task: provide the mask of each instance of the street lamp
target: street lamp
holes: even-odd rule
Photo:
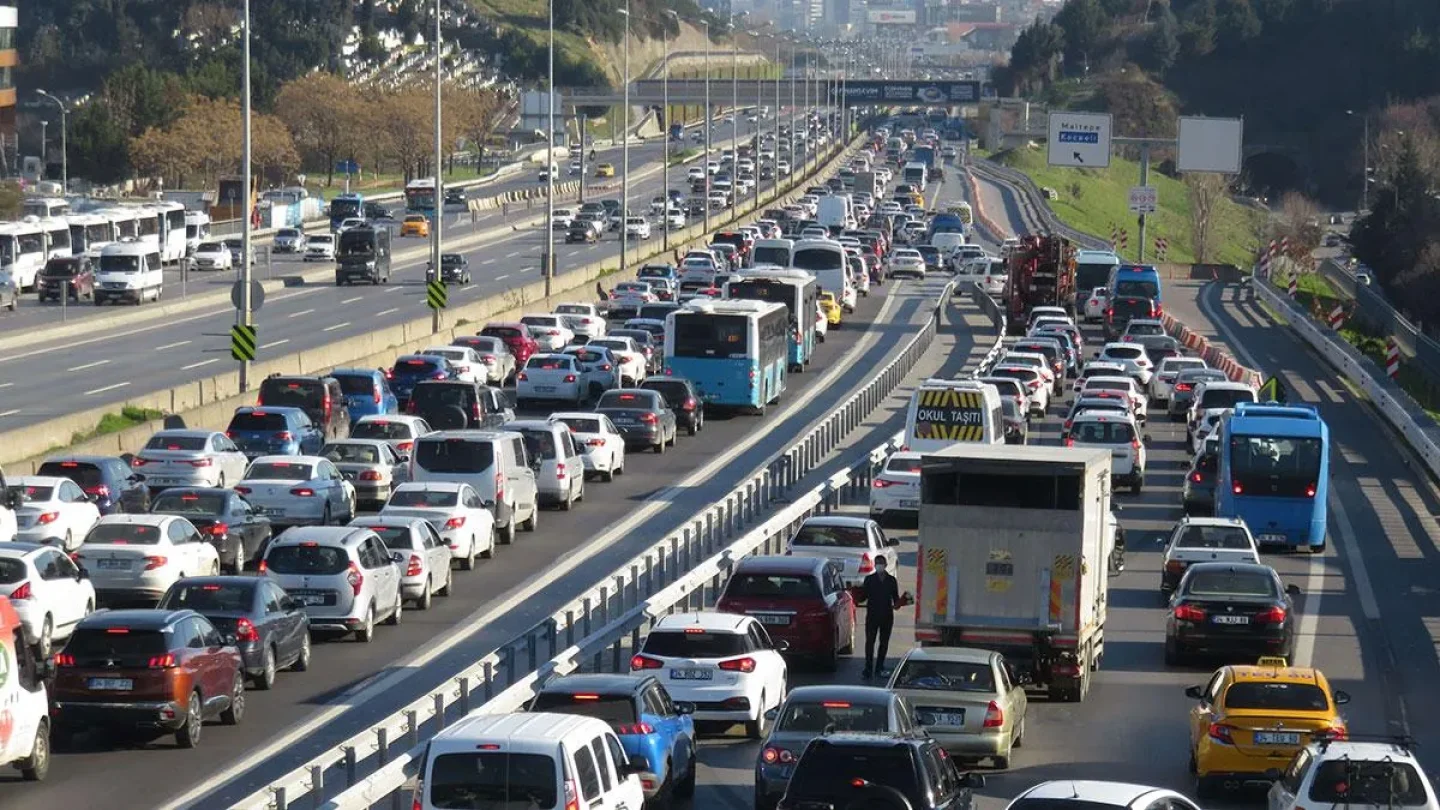
[[[736,190],[735,184],[738,177],[738,157],[739,153],[738,126],[739,109],[738,98],[738,32],[733,12],[729,19],[729,29],[732,46],[732,109],[731,113],[732,129],[732,140],[731,187],[734,206],[731,208],[732,214],[738,209],[739,202],[738,195],[733,194]]]
[[[252,128],[251,123],[252,101],[251,64],[251,0],[243,0],[242,91],[242,193],[241,304],[237,317],[237,325],[253,326],[252,275],[252,226],[251,209],[253,205],[252,150]],[[239,360],[238,384],[241,392],[248,391],[249,361]]]
[[[704,195],[703,204],[705,233],[710,231],[710,207],[709,194],[711,182],[709,164],[712,146],[711,141],[711,134],[713,127],[713,115],[710,92],[711,76],[710,63],[711,29],[711,21],[708,17],[700,21],[705,29],[704,85],[705,91],[705,103],[703,121],[705,140],[705,153],[702,160],[704,167]]]
[[[434,220],[432,226],[432,270],[434,279],[443,283],[442,268],[442,231],[444,215],[443,167],[442,162],[443,143],[442,120],[442,88],[443,72],[441,18],[441,0],[435,0],[434,9],[434,117],[433,167],[435,176],[434,187]],[[439,333],[441,326],[441,310],[435,307],[432,311],[432,332]]]
[[[1369,119],[1368,112],[1361,111],[1358,115],[1362,118],[1363,125],[1362,166],[1362,180],[1361,199],[1360,214],[1368,210],[1368,189],[1370,181],[1369,136]],[[1347,116],[1357,116],[1356,110],[1346,110]]]
[[[623,275],[627,268],[628,236],[629,175],[628,165],[630,134],[630,112],[629,95],[631,78],[630,71],[630,40],[631,18],[629,7],[629,0],[626,0],[626,7],[617,11],[625,17],[624,54],[623,65],[624,101],[622,137],[622,173],[621,182],[622,188],[620,234],[620,270]]]
[[[662,249],[669,252],[668,232],[669,228],[670,190],[668,178],[671,154],[671,138],[670,133],[672,128],[671,113],[668,97],[669,54],[668,45],[668,28],[662,32],[662,135],[665,144],[662,160],[662,184],[663,202],[661,223],[662,235]],[[663,13],[676,21],[678,30],[680,19],[678,13],[667,8]],[[684,130],[682,125],[681,134],[683,139]]]
[[[544,225],[546,233],[545,250],[542,260],[542,275],[544,279],[546,298],[550,296],[555,267],[554,254],[555,243],[554,237],[555,181],[556,168],[554,151],[555,119],[554,56],[555,52],[554,25],[554,0],[548,0],[548,43],[547,100],[548,108],[547,158],[546,175],[547,179],[546,206],[547,215]],[[578,136],[583,159],[585,132],[582,122]],[[582,170],[581,181],[583,199],[584,174]]]

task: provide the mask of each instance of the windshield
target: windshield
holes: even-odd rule
[[[510,753],[492,751],[468,752],[442,754],[434,758],[425,787],[429,793],[427,805],[441,810],[552,810],[557,804],[555,761],[547,755]]]
[[[174,435],[167,435],[162,433],[152,436],[146,444],[144,449],[176,451],[197,451],[204,450],[208,443],[208,437],[202,436]]]
[[[527,710],[534,712],[550,712],[591,717],[598,719],[612,726],[634,725],[638,719],[634,700],[628,695],[604,695],[589,693],[546,692],[537,696]]]
[[[1132,360],[1140,358],[1143,350],[1138,347],[1110,347],[1105,350],[1105,357],[1109,359]]]
[[[269,432],[284,431],[290,428],[284,415],[275,413],[249,412],[235,414],[229,423],[228,430],[238,432]]]
[[[354,199],[345,199],[337,198],[330,203],[330,214],[333,219],[341,219],[355,217],[359,216],[361,212],[361,201]]]
[[[833,248],[808,248],[796,250],[791,263],[795,268],[812,272],[840,269],[844,267],[844,259],[843,250],[837,245]]]
[[[724,591],[725,598],[802,599],[819,599],[821,595],[819,584],[813,576],[807,575],[751,573],[738,573],[731,578]]]
[[[1185,589],[1186,595],[1200,597],[1222,597],[1273,599],[1278,596],[1273,578],[1264,570],[1232,570],[1224,566],[1213,569],[1192,569],[1187,579]]]
[[[1231,435],[1230,440],[1230,473],[1236,493],[1285,497],[1314,497],[1321,472],[1322,444],[1320,438],[1271,437]]]
[[[1234,526],[1189,525],[1181,533],[1176,542],[1176,548],[1247,550],[1252,548],[1250,538],[1244,529]]]
[[[225,511],[227,497],[221,494],[203,493],[162,493],[155,496],[151,506],[151,511],[160,514],[208,516],[219,514]]]
[[[791,542],[792,545],[827,547],[836,548],[869,548],[869,530],[863,526],[805,525],[797,533]]]
[[[334,462],[348,464],[379,464],[381,460],[379,450],[375,445],[356,443],[329,443],[322,450],[322,455]]]
[[[1151,300],[1147,298],[1116,298],[1110,306],[1115,314],[1124,317],[1131,317],[1139,315],[1150,316],[1154,310]]]
[[[254,583],[187,584],[183,581],[175,583],[165,595],[156,608],[173,610],[188,609],[204,614],[220,612],[225,613],[249,613],[254,605]]]
[[[824,701],[820,702],[787,702],[778,720],[777,731],[781,732],[817,734],[839,732],[884,732],[890,730],[888,706],[881,704],[856,704],[849,701]]]
[[[285,380],[277,378],[265,379],[261,386],[261,400],[264,405],[319,409],[322,405],[324,394],[324,385],[318,381],[310,380]]]
[[[374,255],[378,239],[376,231],[356,228],[344,232],[340,235],[337,253],[343,256]]]
[[[385,506],[390,507],[437,508],[450,508],[459,505],[459,493],[455,491],[438,491],[418,488],[412,489],[401,488],[393,493]]]
[[[345,571],[349,565],[350,561],[346,550],[342,548],[309,544],[272,546],[265,555],[266,570],[278,574],[315,575],[334,575]]]
[[[153,525],[126,523],[100,523],[92,527],[84,542],[88,544],[155,545],[159,543],[161,534],[158,526]]]
[[[553,420],[564,425],[573,432],[580,433],[600,433],[602,429],[600,418],[574,417],[564,417]]]
[[[423,441],[418,443],[415,461],[416,466],[433,473],[481,473],[489,469],[494,461],[490,442],[478,441],[470,441],[460,438]]]
[[[313,467],[310,463],[282,462],[258,462],[251,465],[245,476],[246,480],[308,481],[314,477]]]
[[[754,249],[754,261],[755,265],[770,264],[786,267],[790,265],[790,249],[785,247],[777,247],[759,246]]]
[[[1083,444],[1128,444],[1135,438],[1133,429],[1128,422],[1112,421],[1094,421],[1074,423],[1069,437],[1072,441]]]
[[[1089,289],[1107,282],[1111,271],[1116,266],[1112,263],[1100,263],[1082,262],[1077,264],[1076,271],[1076,286],[1080,289]]]
[[[674,630],[663,630],[650,633],[643,643],[641,652],[662,657],[676,657],[696,659],[723,658],[739,655],[748,651],[746,642],[747,636],[735,633],[694,632]]]
[[[362,421],[351,429],[351,438],[358,438],[387,440],[411,438],[412,433],[410,424],[403,422],[377,421]]]
[[[996,683],[992,666],[987,662],[934,660],[907,658],[896,676],[895,687],[905,689],[991,693],[996,692]]]
[[[807,749],[797,765],[788,789],[791,794],[803,796],[808,800],[836,802],[838,807],[849,807],[854,793],[850,780],[859,779],[893,788],[912,798],[912,806],[923,806],[917,802],[920,793],[915,781],[916,766],[912,759],[909,747],[902,745],[835,745],[817,741]],[[845,778],[835,778],[843,774]]]
[[[1325,761],[1318,765],[1309,794],[1310,799],[1321,804],[1385,807],[1408,806],[1426,806],[1428,802],[1423,776],[1409,763],[1395,760],[1363,761],[1346,758]]]
[[[102,255],[100,259],[100,273],[113,273],[130,274],[139,272],[141,257],[133,255]]]
[[[342,393],[348,396],[370,396],[375,394],[376,388],[374,377],[368,374],[331,374],[339,382]]]
[[[681,313],[674,318],[675,332],[673,343],[673,355],[679,357],[745,357],[747,352],[748,319],[743,316]]]
[[[1202,394],[1199,404],[1199,410],[1222,409],[1233,409],[1238,403],[1252,403],[1256,401],[1255,394],[1247,389],[1207,388]]]
[[[394,378],[405,378],[428,377],[441,370],[441,363],[433,359],[408,358],[397,361],[393,367],[392,374]]]
[[[1164,335],[1163,327],[1159,324],[1149,323],[1132,323],[1127,326],[1126,334],[1132,336],[1143,337]]]
[[[1117,280],[1115,288],[1115,296],[1134,296],[1144,298],[1157,298],[1159,294],[1159,286],[1155,281],[1144,278],[1130,279]]]

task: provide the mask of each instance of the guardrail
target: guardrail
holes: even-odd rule
[[[971,169],[989,179],[1007,185],[1020,192],[1018,196],[1023,210],[1028,208],[1030,223],[1037,231],[1063,236],[1086,249],[1109,249],[1109,242],[1074,229],[1057,218],[1044,201],[1044,196],[1034,181],[1022,172],[979,158],[972,158]]]
[[[1359,283],[1352,271],[1330,258],[1320,264],[1319,271],[1341,294],[1353,300],[1356,304],[1353,314],[1377,333],[1394,338],[1402,350],[1413,359],[1432,386],[1440,386],[1440,342],[1429,336],[1392,306],[1382,293],[1373,286]]]

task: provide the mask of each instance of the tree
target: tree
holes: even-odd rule
[[[216,100],[195,96],[176,120],[166,128],[152,127],[131,141],[130,150],[137,171],[151,178],[165,178],[168,185],[174,186],[190,181],[209,186],[221,175],[238,173],[242,162],[242,116],[239,104],[232,100]],[[257,113],[252,115],[251,132],[252,159],[256,170],[278,181],[286,178],[299,168],[299,156],[289,131],[279,119],[271,115]]]
[[[1215,210],[1219,202],[1225,198],[1227,184],[1223,174],[1189,172],[1184,175],[1183,180],[1190,194],[1192,235],[1191,248],[1197,263],[1209,263],[1215,245],[1214,220]]]
[[[457,98],[458,106],[457,114],[461,125],[461,132],[470,147],[476,154],[475,162],[478,170],[482,163],[487,142],[500,121],[499,113],[504,106],[498,92],[491,87],[475,90],[466,90],[459,93]]]
[[[1324,230],[1321,225],[1320,208],[1314,201],[1297,192],[1288,192],[1282,196],[1280,215],[1273,228],[1274,238],[1282,238],[1288,241],[1289,249],[1288,255],[1308,267],[1308,260],[1314,249],[1320,245]]]
[[[388,142],[388,154],[397,160],[407,182],[415,177],[424,159],[430,155],[434,131],[430,96],[423,83],[398,87],[388,92],[380,101],[380,105],[389,112],[376,128],[385,131]]]
[[[365,137],[360,96],[350,83],[331,73],[317,72],[285,84],[277,94],[275,110],[277,116],[288,126],[309,167],[323,166],[328,185],[333,185],[333,175],[337,161],[353,152],[357,141]]]
[[[69,169],[72,176],[85,178],[98,184],[113,184],[127,178],[132,170],[129,149],[129,135],[110,113],[104,99],[94,99],[75,110],[69,118],[68,147]]]
[[[10,181],[2,181],[0,185],[0,218],[11,221],[18,221],[23,214],[23,206],[25,194],[18,182]]]
[[[135,63],[116,72],[106,80],[101,92],[103,102],[116,123],[131,136],[137,136],[150,128],[166,126],[175,119],[184,107],[186,92],[179,76],[150,68],[140,63]]]
[[[1054,18],[1054,24],[1064,32],[1064,46],[1067,63],[1077,67],[1082,66],[1088,68],[1089,58],[1098,47],[1107,27],[1108,20],[1098,0],[1070,0]]]
[[[1183,54],[1190,58],[1206,56],[1214,50],[1216,43],[1218,20],[1215,0],[1199,0],[1186,7],[1182,19],[1180,38]]]
[[[1260,35],[1262,28],[1261,21],[1248,0],[1219,0],[1217,7],[1217,38],[1220,45],[1233,49],[1239,49]]]
[[[1180,42],[1179,37],[1180,29],[1178,21],[1168,5],[1162,5],[1158,17],[1145,38],[1140,63],[1161,76],[1173,66],[1180,52]]]

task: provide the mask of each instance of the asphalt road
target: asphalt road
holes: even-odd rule
[[[457,671],[521,634],[582,590],[716,500],[770,458],[776,448],[763,438],[799,435],[869,377],[921,325],[943,279],[873,291],[841,328],[830,334],[807,373],[793,376],[781,406],[765,417],[712,418],[698,439],[681,438],[677,453],[630,455],[628,473],[611,483],[590,483],[585,501],[572,512],[547,511],[541,515],[539,533],[523,534],[472,573],[457,575],[457,595],[441,600],[428,612],[407,611],[402,628],[385,628],[369,646],[342,641],[320,645],[310,672],[281,678],[271,693],[252,693],[244,726],[216,731],[178,767],[170,743],[116,749],[112,741],[82,739],[78,749],[58,755],[49,780],[42,785],[12,784],[1,787],[8,810],[106,804],[112,810],[150,810],[203,781],[206,791],[183,798],[189,806],[222,808],[434,688]],[[152,786],[131,796],[113,790],[119,780]],[[548,574],[557,578],[533,594],[519,590]]]
[[[146,321],[130,327],[28,347],[0,358],[0,431],[17,429],[74,411],[123,401],[128,394],[160,390],[211,376],[235,366],[229,357],[228,331],[235,315],[227,301],[172,319]],[[394,262],[390,285],[334,287],[333,280],[301,284],[269,296],[255,317],[260,358],[314,348],[373,329],[411,320],[427,313],[423,279],[428,257],[424,239],[396,238],[396,254],[414,250],[418,255]],[[472,227],[469,222],[446,231],[447,250],[467,255],[475,281],[450,291],[451,306],[462,305],[539,279],[545,238],[543,228],[517,228],[494,216]],[[611,232],[599,243],[567,246],[557,233],[556,254],[559,274],[612,256],[618,266],[619,238]],[[654,161],[631,177],[630,209],[648,211],[649,199],[661,193],[660,144],[646,152],[632,149],[632,161]],[[276,263],[276,277],[323,268],[286,257]],[[684,169],[671,167],[671,187],[683,187]],[[524,218],[543,217],[544,205],[537,205]],[[205,284],[230,284],[229,273],[225,279],[206,279]],[[618,191],[597,193],[594,198],[618,196]],[[650,243],[660,245],[662,237],[657,229]],[[593,301],[593,292],[585,291],[579,298]]]

